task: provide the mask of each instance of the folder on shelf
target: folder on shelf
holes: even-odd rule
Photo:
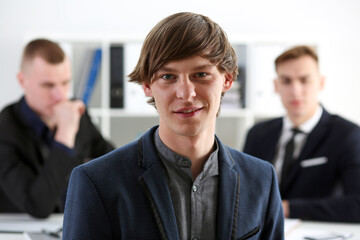
[[[110,48],[110,107],[113,108],[124,108],[124,50],[122,45],[112,45]]]
[[[98,75],[100,69],[102,52],[100,48],[96,48],[94,52],[91,65],[88,76],[87,81],[85,85],[85,87],[83,91],[82,99],[86,106],[87,105],[88,105],[91,95],[95,86],[95,85]]]

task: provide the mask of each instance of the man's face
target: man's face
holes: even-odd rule
[[[217,67],[208,60],[199,56],[196,56],[188,58],[169,62],[160,68],[154,75],[150,84],[143,83],[143,88],[147,97],[154,97],[157,110],[159,114],[160,122],[160,131],[171,136],[179,135],[184,136],[196,136],[205,131],[215,131],[215,126],[216,116],[220,106],[221,93],[230,89],[232,85],[232,74],[220,73]]]
[[[309,56],[303,56],[297,59],[287,61],[278,65],[277,70],[278,77],[274,82],[276,91],[280,96],[283,104],[291,120],[296,124],[300,124],[312,117],[316,110],[318,105],[318,93],[322,90],[324,83],[324,78],[319,73],[317,62]]]
[[[24,90],[26,100],[29,105],[40,117],[51,118],[53,115],[53,107],[58,103],[69,98],[70,89],[71,69],[69,60],[65,59],[62,63],[56,64],[50,64],[41,58],[36,56],[31,62],[26,63],[18,75],[18,79],[20,84]]]

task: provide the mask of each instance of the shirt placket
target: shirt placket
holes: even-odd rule
[[[201,198],[201,179],[203,174],[201,173],[195,180],[193,183],[191,190],[191,239],[194,240],[198,240],[200,239],[201,229],[201,225],[198,223],[202,223],[202,210],[203,208]]]

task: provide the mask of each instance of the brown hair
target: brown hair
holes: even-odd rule
[[[32,60],[36,57],[40,57],[50,64],[57,64],[63,62],[65,58],[65,54],[58,44],[52,41],[45,39],[35,39],[28,43],[24,49],[21,64],[21,68],[23,68],[25,63]]]
[[[275,59],[275,67],[276,71],[277,69],[280,64],[290,60],[297,59],[303,56],[309,56],[315,60],[317,64],[319,62],[317,53],[313,47],[302,45],[304,46],[296,46],[284,52],[279,56]]]
[[[210,60],[213,63],[217,65],[219,71],[231,73],[235,81],[238,73],[237,58],[234,50],[230,44],[225,33],[219,25],[206,16],[189,12],[181,12],[169,16],[158,23],[148,34],[143,44],[139,60],[132,73],[129,74],[129,81],[141,84],[145,82],[150,83],[155,72],[165,64],[170,61],[182,59],[197,55]],[[155,106],[153,97],[152,98],[147,102]]]

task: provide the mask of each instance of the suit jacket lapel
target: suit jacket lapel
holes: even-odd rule
[[[326,137],[328,127],[328,123],[330,116],[330,114],[324,109],[321,117],[320,120],[314,128],[309,134],[307,137],[306,142],[304,146],[299,155],[298,159],[294,163],[289,171],[287,178],[285,179],[284,186],[284,191],[286,194],[287,190],[291,187],[291,185],[301,169],[301,164],[300,166],[301,161],[310,157],[313,157],[315,152],[318,147],[318,146],[322,141],[324,137]]]
[[[240,178],[236,172],[231,169],[235,163],[227,149],[222,143],[218,140],[220,146],[219,157],[219,187],[218,191],[217,230],[217,239],[232,239],[235,237],[236,231],[238,208],[239,203],[240,185]]]
[[[164,174],[163,170],[160,164],[156,164],[144,174],[142,176],[140,180],[143,180],[143,182],[147,196],[155,218],[155,220],[164,239],[178,239],[179,235],[177,227],[176,219],[169,190],[167,184],[166,178]]]
[[[179,237],[174,209],[173,208],[169,189],[167,184],[167,180],[156,152],[152,139],[153,134],[156,128],[154,128],[146,133],[138,142],[139,157],[138,161],[140,167],[147,169],[139,179],[140,182],[149,201],[150,206],[153,212],[154,218],[159,229],[162,239],[173,239],[177,240]]]
[[[261,141],[265,143],[265,144],[263,145],[268,146],[269,152],[265,159],[263,160],[267,160],[267,158],[269,162],[274,163],[275,159],[275,156],[278,151],[278,144],[282,129],[283,122],[281,117],[281,119],[278,119],[268,131],[267,137],[268,135],[269,137],[269,139],[262,139]]]

